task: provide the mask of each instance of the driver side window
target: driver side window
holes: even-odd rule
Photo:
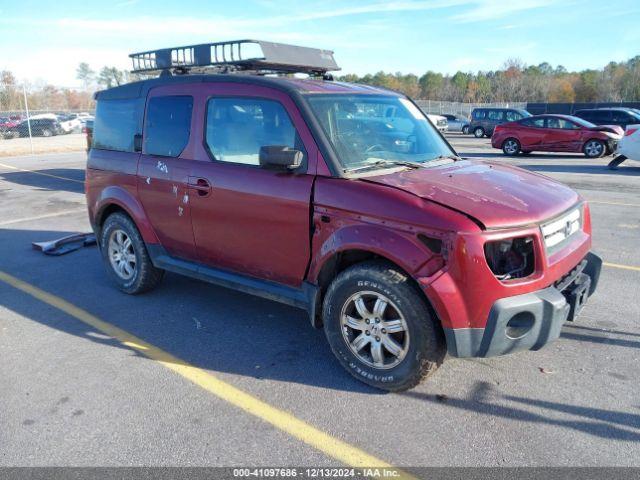
[[[242,98],[222,97],[209,99],[207,103],[206,134],[206,144],[215,160],[248,165],[260,166],[259,154],[261,146],[285,146],[302,151],[306,155],[302,142],[283,105],[276,101],[257,98]]]

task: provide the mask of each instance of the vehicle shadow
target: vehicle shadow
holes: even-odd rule
[[[367,386],[350,376],[335,359],[324,337],[324,331],[311,328],[306,312],[295,308],[174,274],[167,274],[158,289],[143,295],[131,296],[120,292],[111,284],[104,270],[98,249],[94,247],[85,248],[60,257],[49,257],[31,248],[31,242],[56,239],[74,232],[13,230],[0,229],[0,250],[8,253],[0,258],[0,270],[49,292],[126,331],[190,364],[212,372],[311,385],[324,388],[374,394],[384,393]],[[147,357],[74,318],[60,312],[0,281],[0,305],[31,320],[89,341],[131,351],[132,355]]]
[[[510,395],[501,395],[489,382],[477,382],[467,398],[461,398],[431,394],[415,391],[404,392],[402,395],[419,400],[458,409],[490,416],[506,418],[517,421],[563,427],[606,439],[640,442],[640,423],[640,414],[586,407]],[[564,418],[554,418],[553,413],[571,415],[578,418],[572,420]],[[532,412],[530,407],[536,407],[549,412],[544,414]],[[529,409],[519,408],[520,405],[525,406]]]
[[[640,167],[630,166],[621,167],[617,170],[611,170],[605,165],[560,165],[538,164],[520,164],[519,166],[526,169],[535,171],[561,173],[573,173],[596,174],[618,175],[625,176],[640,176]]]
[[[0,173],[0,180],[26,186],[31,186],[43,190],[60,191],[64,191],[76,193],[84,193],[85,170],[80,168],[55,168],[51,169],[42,169],[25,172],[21,171],[13,171]]]
[[[610,334],[627,336],[634,337],[640,337],[640,333],[637,333],[621,331],[608,328],[599,328],[589,327],[582,325],[565,324],[565,326],[573,330],[578,329],[576,330],[581,330],[593,332],[605,333]]]
[[[613,338],[609,336],[602,336],[608,334],[612,334],[615,332],[605,331],[599,331],[597,329],[591,329],[594,333],[588,334],[573,330],[573,325],[566,325],[567,328],[563,329],[561,334],[561,338],[583,342],[588,342],[622,347],[635,348],[640,348],[640,341],[636,340],[630,340],[622,338]],[[628,335],[624,333],[617,333],[617,335]],[[601,335],[595,334],[595,332],[599,332]],[[637,336],[638,335],[630,334],[629,335]]]

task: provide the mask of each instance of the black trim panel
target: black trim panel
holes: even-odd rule
[[[214,284],[306,310],[309,315],[312,325],[316,326],[316,312],[320,291],[319,287],[309,282],[302,282],[301,288],[297,288],[240,274],[233,272],[214,268],[201,264],[176,258],[169,255],[161,245],[147,244],[147,250],[155,267],[208,282]]]

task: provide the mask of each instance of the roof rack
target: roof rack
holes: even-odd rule
[[[129,55],[133,63],[132,73],[174,72],[182,74],[203,70],[219,72],[252,71],[259,74],[278,73],[304,73],[321,76],[330,71],[340,70],[335,61],[332,51],[264,41],[247,39],[186,46],[147,51]]]

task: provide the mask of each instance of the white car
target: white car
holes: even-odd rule
[[[431,114],[427,114],[427,116],[431,122],[435,125],[438,130],[444,133],[448,131],[448,121],[446,117],[439,115]]]
[[[627,125],[624,136],[619,141],[614,159],[609,163],[608,167],[611,169],[617,169],[618,166],[627,159],[637,160],[640,161],[640,124],[636,124],[632,125]]]
[[[59,115],[58,118],[60,124],[62,128],[65,133],[80,132],[82,129],[82,124],[80,120],[74,115]]]

